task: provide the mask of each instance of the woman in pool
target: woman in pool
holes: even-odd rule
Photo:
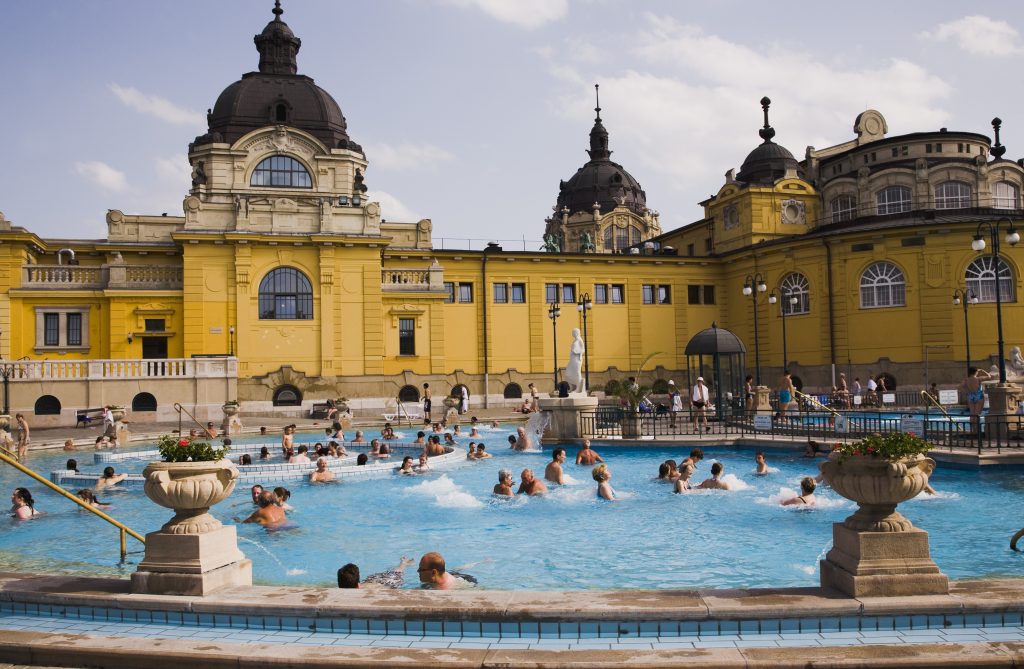
[[[466,458],[469,460],[473,460],[476,459],[476,446],[475,442],[470,442],[468,449]]]
[[[66,465],[66,470],[71,471],[75,473],[79,473],[77,459],[68,459]]]
[[[390,457],[390,450],[386,444],[381,444],[377,453],[376,456],[379,459],[386,459]]]
[[[755,455],[756,468],[755,471],[755,475],[766,475],[769,473],[769,469],[766,463],[764,451],[758,451]]]
[[[361,466],[366,465],[368,461],[368,457],[366,453],[361,453],[357,455],[357,460],[356,462],[357,466]]]
[[[782,501],[781,505],[785,506],[794,505],[801,505],[810,506],[815,504],[815,499],[814,492],[816,488],[816,483],[812,477],[807,476],[802,478],[800,482],[801,490],[801,495]]]
[[[269,460],[271,457],[268,447],[265,446],[261,448],[260,455],[260,460]]]
[[[415,475],[416,473],[413,468],[413,458],[408,455],[404,457],[400,467],[399,468],[396,473],[404,475]]]
[[[11,514],[14,518],[21,519],[28,519],[41,514],[34,506],[34,500],[29,490],[23,487],[19,487],[14,490],[11,499],[12,503]]]
[[[597,498],[609,501],[616,501],[615,493],[610,485],[609,481],[611,477],[611,473],[606,464],[601,463],[592,470],[592,476],[594,480],[598,482],[597,492]]]
[[[674,493],[682,493],[692,487],[690,481],[697,468],[697,464],[702,460],[704,455],[702,449],[696,448],[691,451],[690,456],[679,466],[679,477],[675,480]]]
[[[77,492],[76,495],[80,500],[93,507],[98,508],[108,508],[109,504],[99,501],[91,489],[82,489]]]
[[[451,433],[446,432],[444,435],[444,444],[446,447],[450,446],[455,447],[456,443]]]
[[[288,502],[291,496],[290,490],[281,486],[273,488],[273,492],[277,505],[286,511],[292,511],[295,509]]]
[[[251,455],[247,453],[241,455],[239,461],[239,465],[243,466],[247,466],[252,465]]]

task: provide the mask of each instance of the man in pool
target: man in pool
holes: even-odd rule
[[[316,462],[316,470],[312,472],[309,477],[310,482],[327,482],[335,480],[335,477],[333,473],[327,466],[327,459],[324,457],[319,457]]]
[[[720,479],[724,468],[720,462],[715,462],[711,468],[711,478],[707,479],[700,484],[698,488],[705,489],[712,489],[729,490],[728,484]]]
[[[583,439],[582,448],[577,454],[575,461],[576,465],[592,466],[593,465],[604,462],[600,455],[591,449],[591,443],[589,439]]]
[[[758,451],[755,455],[755,459],[756,465],[755,474],[760,475],[766,475],[770,472],[766,463],[764,451]]]
[[[535,496],[547,493],[547,486],[540,480],[535,477],[531,469],[524,469],[521,474],[521,483],[516,494],[525,494],[528,496]]]
[[[264,490],[263,485],[256,484],[251,487],[251,496],[253,504],[258,504],[259,497]]]
[[[259,496],[257,502],[259,508],[252,513],[249,517],[241,521],[243,523],[255,523],[269,527],[277,526],[285,523],[287,519],[284,509],[277,504],[277,498],[273,492],[264,489]]]
[[[524,427],[519,427],[517,430],[516,440],[513,448],[518,451],[524,451],[530,449],[532,446],[532,442]]]
[[[475,459],[487,459],[492,457],[490,453],[486,452],[485,444],[479,443],[477,446],[477,450],[476,454]]]
[[[446,571],[446,565],[443,557],[438,552],[430,552],[423,555],[419,564],[418,573],[422,588],[443,590],[473,587],[476,583],[475,579],[465,574],[457,574]]]
[[[289,464],[309,464],[311,461],[307,454],[309,449],[305,444],[298,446],[298,453],[289,459]]]
[[[494,487],[492,491],[494,495],[508,497],[514,497],[513,489],[514,481],[512,471],[508,469],[501,469],[498,475],[499,482]]]
[[[562,463],[566,460],[565,449],[560,447],[555,447],[552,452],[552,461],[546,466],[544,478],[548,481],[560,485],[564,485],[564,475],[562,467]]]

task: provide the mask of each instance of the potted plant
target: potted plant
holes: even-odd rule
[[[222,405],[222,409],[225,415],[229,417],[235,415],[239,412],[240,408],[239,402],[236,400],[229,400]]]
[[[640,438],[642,434],[641,406],[651,392],[651,388],[641,384],[641,375],[643,367],[653,358],[661,353],[655,352],[650,354],[641,362],[636,371],[633,384],[628,380],[621,382],[618,386],[618,396],[625,409],[621,424],[622,438]]]
[[[925,456],[932,446],[923,439],[910,433],[896,432],[883,435],[870,435],[856,442],[837,445],[826,462],[821,464],[821,471],[827,481],[838,494],[858,504],[859,509],[842,523],[849,529],[861,531],[897,532],[913,529],[911,522],[895,510],[897,505],[920,494],[928,484],[928,479],[935,466],[935,461]]]
[[[218,529],[222,526],[221,522],[208,513],[209,508],[227,498],[233,490],[239,474],[234,465],[226,459],[229,447],[215,448],[206,442],[166,435],[158,439],[158,448],[163,460],[150,463],[143,471],[145,479],[144,493],[157,504],[174,510],[176,515],[161,528],[163,532],[173,534],[200,534]]]

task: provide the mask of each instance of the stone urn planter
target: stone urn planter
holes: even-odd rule
[[[336,401],[336,407],[339,414],[352,414],[348,403],[348,398],[337,398]]]
[[[211,507],[227,498],[233,490],[240,473],[228,459],[216,461],[202,462],[152,462],[142,471],[145,478],[144,491],[148,498],[157,504],[175,511],[175,516],[160,529],[168,534],[202,534],[222,528],[222,523],[208,512]]]
[[[225,416],[229,417],[234,416],[238,414],[240,409],[238,402],[228,402],[222,405],[222,410]]]
[[[858,504],[859,509],[844,521],[843,525],[851,530],[881,532],[907,531],[913,528],[912,523],[895,509],[898,504],[915,497],[925,489],[930,475],[935,467],[935,461],[922,455],[914,455],[895,462],[870,455],[855,455],[840,461],[839,453],[833,453],[828,460],[821,465],[822,474],[837,494]]]
[[[634,412],[626,411],[623,415],[621,423],[621,436],[625,439],[638,439],[642,437],[642,419],[640,415]]]
[[[454,409],[457,411],[461,405],[461,397],[456,397],[448,396],[444,398],[443,403],[446,409]]]
[[[109,406],[114,423],[122,421],[126,415],[126,411],[125,407],[121,406]]]

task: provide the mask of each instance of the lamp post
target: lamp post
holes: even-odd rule
[[[229,326],[229,357],[234,357],[235,353],[234,352],[234,341],[235,331],[236,331],[234,326]]]
[[[1000,259],[1000,245],[999,230],[1003,221],[1007,223],[1005,241],[1013,247],[1020,241],[1020,235],[1014,227],[1012,220],[1007,217],[1003,217],[994,222],[984,220],[978,224],[971,246],[973,250],[980,252],[985,250],[986,244],[983,232],[987,232],[991,239],[991,254],[995,279],[996,314],[997,318],[997,341],[999,361],[999,384],[1005,384],[1007,380],[1006,374],[1003,335],[999,265]]]
[[[757,385],[761,386],[760,366],[758,324],[757,299],[759,293],[763,293],[767,290],[767,286],[761,274],[756,272],[753,276],[747,275],[742,291],[744,296],[750,296],[752,300],[754,330],[755,348],[755,380]]]
[[[781,307],[782,329],[783,357],[783,374],[788,370],[787,330],[786,323],[787,309],[792,309],[799,301],[797,297],[793,295],[791,291],[781,287],[777,289],[783,300]],[[776,304],[778,300],[775,289],[770,294],[768,300],[770,304]]]
[[[558,386],[557,344],[557,319],[561,314],[561,310],[557,303],[552,303],[549,308],[548,315],[552,322],[553,332],[553,357],[554,365],[553,378],[556,390]]]
[[[589,293],[582,293],[577,304],[577,309],[582,316],[584,352],[584,371],[585,387],[588,393],[590,388],[589,375],[589,346],[587,342],[587,312],[592,309],[593,303]]]
[[[957,288],[953,294],[953,305],[962,305],[964,314],[965,332],[966,364],[967,376],[970,375],[971,360],[970,347],[969,330],[968,309],[970,305],[978,303],[978,298],[974,291],[967,288]]]

